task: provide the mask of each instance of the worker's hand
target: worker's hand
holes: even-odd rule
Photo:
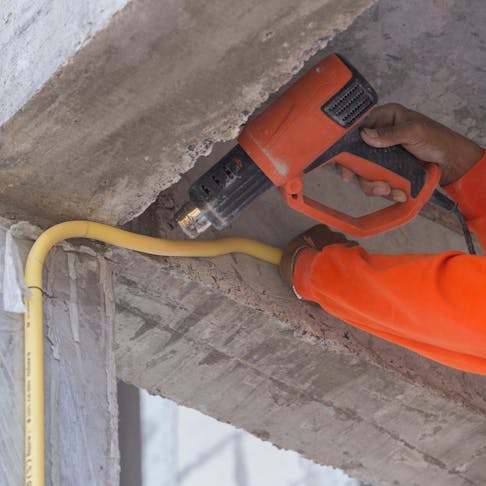
[[[367,118],[361,131],[361,137],[369,145],[382,148],[400,144],[421,161],[437,163],[440,167],[442,174],[440,185],[447,185],[457,180],[482,158],[483,152],[482,148],[474,142],[439,123],[417,112],[408,109],[398,104],[387,104],[373,110]],[[406,201],[406,196],[403,191],[393,188],[387,183],[383,181],[369,181],[359,177],[358,181],[364,193],[371,196],[383,196],[396,201],[402,202]],[[340,167],[341,175],[346,182],[353,179],[354,175],[348,168]]]
[[[309,229],[291,240],[284,251],[280,264],[280,272],[283,280],[290,286],[292,286],[293,280],[293,273],[297,257],[300,252],[307,248],[311,248],[320,251],[326,246],[338,243],[350,246],[358,245],[356,242],[348,240],[342,233],[334,232],[322,223]]]

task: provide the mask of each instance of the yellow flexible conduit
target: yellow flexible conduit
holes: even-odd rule
[[[49,251],[55,244],[70,238],[86,238],[98,240],[109,244],[153,255],[187,257],[211,257],[231,253],[243,253],[276,265],[280,262],[282,251],[278,248],[245,238],[228,238],[212,241],[172,241],[139,235],[101,224],[87,221],[70,221],[53,226],[42,234],[35,242],[29,253],[25,269],[25,282],[30,291],[25,299],[25,397],[25,486],[44,486],[44,393],[43,328],[42,273],[45,259]]]

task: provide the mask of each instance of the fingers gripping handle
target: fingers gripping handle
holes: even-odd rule
[[[308,198],[302,194],[303,183],[301,178],[290,181],[282,188],[282,193],[289,206],[316,220],[357,237],[364,237],[379,234],[404,224],[414,218],[431,196],[440,179],[440,171],[437,165],[433,164],[422,165],[415,157],[400,146],[385,148],[374,148],[364,143],[357,130],[353,130],[322,155],[312,164],[304,170],[305,174],[317,167],[333,162],[337,162],[365,179],[388,182],[391,187],[403,190],[407,195],[407,201],[403,203],[396,203],[375,212],[359,217],[353,217]]]

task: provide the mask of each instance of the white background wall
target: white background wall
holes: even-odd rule
[[[359,482],[346,476],[341,471],[328,467],[317,465],[301,457],[293,451],[280,450],[274,446],[230,425],[219,422],[194,410],[178,406],[173,402],[156,396],[152,396],[141,390],[141,403],[143,455],[142,461],[143,473],[143,486],[353,486],[359,486]]]

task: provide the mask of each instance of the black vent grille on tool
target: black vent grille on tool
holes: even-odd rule
[[[366,81],[355,77],[346,84],[342,90],[321,107],[322,111],[339,124],[345,128],[349,127],[365,113],[370,107],[376,103],[376,94]]]
[[[200,209],[204,211],[206,217],[216,229],[226,228],[240,212],[245,207],[255,198],[274,185],[251,159],[241,146],[237,145],[216,164],[191,185],[189,190],[190,200]]]

